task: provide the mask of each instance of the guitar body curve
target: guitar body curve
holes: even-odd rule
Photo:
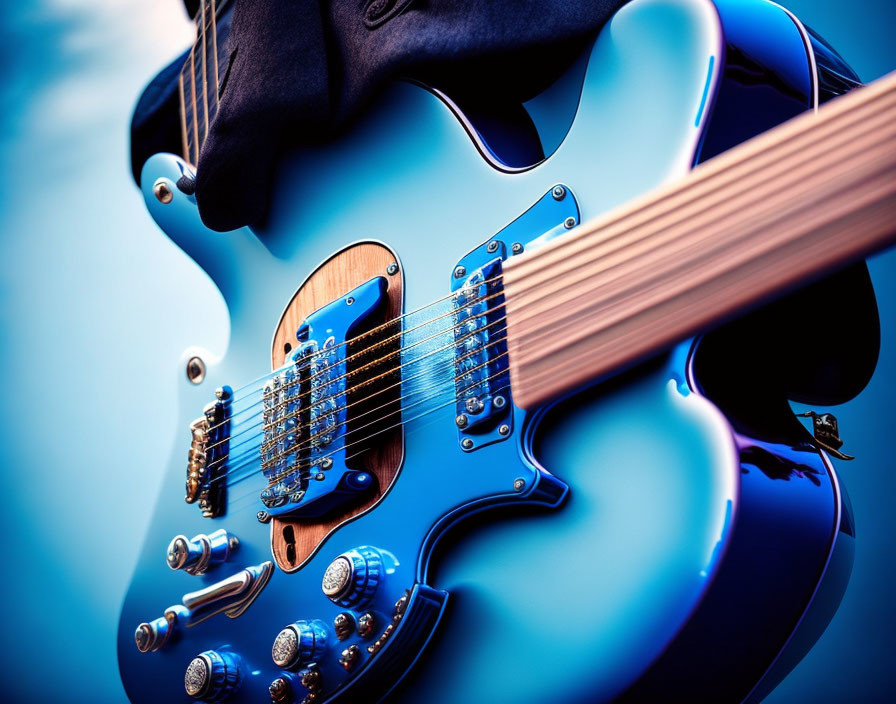
[[[184,447],[176,445],[138,566],[122,610],[118,650],[123,684],[133,703],[190,701],[182,677],[196,654],[210,650],[232,654],[240,679],[227,701],[243,703],[269,701],[268,686],[283,678],[298,702],[308,693],[295,670],[273,664],[271,645],[286,624],[316,618],[330,630],[327,649],[314,655],[323,685],[313,701],[374,701],[386,695],[408,702],[606,701],[660,681],[666,662],[699,664],[719,642],[690,636],[688,623],[714,614],[742,588],[741,571],[754,569],[757,584],[801,579],[799,593],[779,604],[788,625],[742,670],[740,699],[772,664],[805,614],[832,557],[843,514],[836,475],[820,453],[808,447],[787,448],[737,434],[716,407],[700,393],[687,344],[667,360],[643,366],[531,415],[514,408],[508,436],[469,452],[460,448],[453,404],[404,423],[404,458],[396,480],[376,507],[333,530],[298,570],[266,572],[243,610],[188,625],[155,652],[138,652],[133,629],[198,590],[215,590],[221,579],[271,562],[270,529],[258,522],[252,484],[232,489],[226,514],[209,520],[183,501]],[[266,372],[271,356],[270,340],[284,306],[317,263],[357,241],[382,241],[394,252],[403,278],[406,311],[446,296],[459,260],[561,183],[569,187],[583,221],[687,172],[714,131],[710,115],[724,97],[727,31],[724,4],[700,0],[637,0],[620,11],[594,43],[574,121],[558,151],[531,169],[509,173],[488,162],[444,100],[417,86],[401,83],[348,134],[285,164],[270,218],[263,229],[217,234],[202,227],[192,198],[173,187],[187,167],[172,155],[154,156],[144,167],[142,184],[150,212],[165,232],[213,278],[228,304],[232,332],[226,353],[188,349],[179,365],[198,353],[207,365],[203,384],[181,383],[181,421],[185,429],[218,385],[237,385]],[[336,641],[331,625],[346,609],[321,594],[321,579],[334,559],[361,546],[375,546],[385,558],[385,581],[367,608],[376,622],[372,636]],[[207,534],[222,527],[240,539],[232,558],[205,576],[168,570],[165,547],[175,535]],[[769,515],[785,533],[775,575],[761,564],[762,540],[754,538]],[[743,617],[726,636],[757,642],[764,622]],[[160,179],[171,185],[173,199],[163,203],[152,191]],[[393,618],[391,604],[409,592],[404,620]],[[340,663],[341,650],[358,646],[357,663]],[[778,6],[757,0],[746,4],[785,16]],[[716,681],[701,681],[696,696],[709,696]],[[788,566],[786,556],[799,553],[806,562]],[[791,40],[803,47],[801,34],[791,25]]]

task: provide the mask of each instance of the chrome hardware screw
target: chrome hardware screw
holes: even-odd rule
[[[186,367],[186,374],[189,381],[194,384],[200,384],[204,379],[206,375],[206,366],[203,360],[197,356],[193,356],[188,361]]]
[[[506,399],[503,396],[499,395],[493,399],[493,404],[495,408],[500,409],[504,407],[506,403]]]
[[[333,465],[333,460],[328,457],[323,459],[320,463],[320,467],[325,470],[331,468]]]
[[[458,428],[465,428],[468,424],[469,419],[465,414],[461,414],[456,417],[456,424]]]
[[[563,200],[566,194],[566,189],[561,185],[556,185],[552,191],[552,195],[554,199],[558,201]]]
[[[375,615],[371,612],[366,612],[358,619],[358,633],[360,637],[365,638],[369,637],[373,632],[375,625]]]
[[[302,685],[312,693],[316,692],[321,687],[321,678],[320,671],[315,667],[311,667],[300,672],[300,681]]]
[[[499,247],[499,243],[497,240],[493,240],[488,243],[486,248],[488,253],[493,253],[497,251]]]
[[[521,478],[517,478],[513,483],[513,487],[515,491],[520,492],[525,488],[526,484],[525,480]]]
[[[467,450],[473,449],[474,444],[473,440],[469,438],[465,438],[461,443],[462,447]]]
[[[399,270],[398,264],[393,262],[386,267],[387,274],[391,276],[397,274]]]
[[[264,511],[259,511],[256,515],[257,520],[261,523],[267,523],[272,519],[271,515]]]
[[[576,224],[576,220],[574,217],[570,216],[565,220],[564,225],[566,229],[572,229]]]
[[[356,300],[352,297],[348,297],[345,302],[346,302],[346,305],[351,306],[355,301]]]
[[[165,179],[160,178],[154,183],[153,192],[158,201],[164,204],[170,203],[173,199],[173,193],[168,183]]]
[[[522,244],[520,243],[514,243],[511,248],[513,254],[519,254],[523,252],[524,248]]]
[[[481,400],[475,397],[472,397],[466,400],[465,405],[467,412],[474,415],[479,413],[483,410],[484,406]]]
[[[354,630],[355,624],[351,614],[343,612],[337,615],[334,620],[334,629],[337,637],[340,641],[344,640],[350,636]]]
[[[458,266],[454,271],[454,278],[459,279],[466,275],[466,268],[463,266]]]
[[[353,645],[342,651],[341,656],[338,661],[346,671],[351,670],[356,663],[360,656],[360,650],[357,645]]]
[[[504,436],[508,435],[510,431],[510,427],[506,424],[502,424],[498,429],[499,434],[503,436]]]
[[[288,680],[282,677],[274,680],[269,687],[269,692],[272,704],[286,704],[294,699],[291,686]]]
[[[393,618],[396,619],[400,619],[405,612],[410,598],[408,591],[402,597],[398,599],[394,607]]]
[[[317,473],[315,477],[315,480],[319,481],[323,481],[325,478],[325,474],[321,473]]]

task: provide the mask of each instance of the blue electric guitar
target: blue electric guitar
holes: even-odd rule
[[[218,235],[202,226],[192,194],[192,167],[207,129],[195,65],[182,74],[184,157],[157,154],[143,166],[142,187],[152,218],[215,281],[230,308],[231,338],[224,358],[193,348],[180,360],[180,435],[121,615],[118,650],[122,681],[132,702],[405,702],[457,704],[683,700],[758,701],[794,666],[826,626],[845,588],[852,562],[852,517],[829,456],[843,457],[833,417],[816,416],[814,436],[789,414],[781,428],[737,419],[712,356],[720,344],[692,336],[892,242],[896,179],[896,81],[888,79],[817,107],[858,83],[836,54],[778,5],[762,0],[635,0],[619,11],[578,64],[528,107],[536,143],[507,145],[458,98],[418,84],[397,83],[350,133],[284,160],[267,225]]]

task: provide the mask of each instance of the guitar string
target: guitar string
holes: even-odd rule
[[[480,333],[503,321],[503,316],[459,337],[453,337],[449,343],[426,352],[418,357],[403,362],[399,356],[399,363],[374,376],[314,401],[307,409],[303,408],[297,412],[303,412],[322,405],[340,396],[347,395],[405,367],[418,363],[473,338]],[[391,353],[341,375],[332,380],[328,380],[323,383],[328,387],[344,379],[360,375],[365,371],[382,364],[389,358],[396,354],[400,354],[416,346],[453,333],[465,325],[468,321],[462,321],[400,348]],[[286,397],[269,406],[265,405],[269,399],[265,397],[260,401],[252,404],[251,409],[262,405],[262,412],[277,412],[290,403],[298,402],[320,389],[310,389],[298,395]],[[327,373],[325,369],[309,377],[308,381],[298,378],[281,386],[270,388],[270,393],[278,394],[289,391]],[[223,438],[217,442],[207,446],[206,451],[214,449],[240,435],[247,429]],[[476,350],[454,360],[458,363],[477,351]],[[503,303],[492,308],[493,311],[504,307]],[[219,427],[228,421],[224,420],[216,426]],[[339,366],[345,362],[338,361]],[[287,367],[286,372],[293,371]]]
[[[597,261],[601,258],[603,257],[598,257],[594,260]],[[619,234],[623,234],[625,233],[621,233]],[[612,238],[610,239],[614,239],[616,238]],[[276,375],[276,372],[275,373]]]
[[[413,417],[401,420],[388,427],[384,428],[352,445],[365,443],[373,438],[401,427],[415,422],[450,405],[454,402],[453,397],[438,405],[430,407]],[[245,500],[255,496],[259,493],[253,489],[228,499],[228,509],[237,512],[249,508],[256,509],[258,505],[255,498],[248,506],[239,507]],[[370,449],[365,447],[349,456],[345,460],[353,459],[362,455]],[[509,384],[496,389],[497,392],[502,392],[509,388]],[[240,479],[238,483],[244,481],[254,475],[250,473]],[[388,487],[383,487],[384,492]],[[430,397],[431,401],[436,399]]]
[[[402,383],[412,381],[417,378],[422,374],[440,372],[442,369],[456,366],[457,360],[451,357],[440,362],[441,366],[425,368],[414,377],[407,379],[401,379],[397,382],[386,389],[381,389],[374,393],[369,394],[360,400],[350,403],[346,408],[368,401],[374,396]],[[219,459],[222,461],[227,459],[229,455],[233,454],[232,449],[229,454],[221,458],[216,458],[214,462],[209,463],[208,468],[212,469],[220,464]],[[483,366],[478,364],[474,369],[466,370],[461,374],[457,375],[454,379],[458,379]],[[501,339],[496,339],[481,348],[486,349],[501,341]],[[322,433],[318,433],[303,439],[303,442],[319,437]],[[254,438],[250,438],[238,444],[240,447]],[[289,416],[277,420],[283,422],[289,420]],[[260,452],[261,446],[254,448],[252,452]],[[454,345],[451,345],[444,349],[449,350]],[[301,426],[306,429],[311,425],[309,422],[308,426]],[[244,435],[242,431],[235,436]],[[256,438],[261,434],[257,433],[253,436]],[[273,461],[280,458],[269,458]],[[252,426],[257,428],[257,423]],[[330,412],[329,416],[335,415]],[[472,355],[465,355],[466,358]]]
[[[442,361],[438,366],[425,368],[415,376],[410,378],[403,378],[386,388],[378,390],[357,401],[350,403],[338,410],[343,410],[369,401],[372,397],[402,385],[426,375],[436,374],[457,366],[457,359],[449,358]],[[311,446],[318,439],[349,423],[349,418],[345,421],[306,437],[286,451],[272,457],[265,458],[263,462],[277,462],[295,453]],[[350,419],[355,422],[359,419],[374,413],[382,409],[411,397],[415,394],[430,390],[436,386],[441,386],[445,384],[445,378],[434,378],[430,385],[421,389],[415,389],[400,398],[389,400],[377,407],[366,411]],[[222,458],[217,458],[206,466],[210,470],[230,457],[236,456],[238,462],[248,455],[252,455],[252,459],[260,459],[266,443],[260,445],[238,454],[232,450]],[[456,375],[451,381],[456,381],[501,358],[506,354],[506,352],[494,357],[490,360]],[[492,377],[487,377],[486,379],[480,380],[458,391],[460,396],[472,386],[483,383]],[[483,350],[501,342],[503,337],[494,340],[483,346]],[[243,465],[235,464],[219,477],[223,477]],[[260,436],[259,432],[252,437],[239,444],[240,447]],[[357,428],[337,436],[332,440],[337,440],[357,430]],[[290,418],[286,417],[275,421],[282,423]],[[282,438],[292,433],[288,431],[280,434]],[[506,373],[507,370],[498,370],[495,374]],[[307,428],[314,424],[310,423],[300,428]],[[336,412],[328,413],[328,417],[336,414]],[[376,418],[372,423],[380,422]],[[236,435],[243,435],[242,431]],[[465,358],[471,356],[465,354]],[[473,353],[481,351],[477,350]]]
[[[188,65],[191,77],[189,81],[193,104],[192,118],[193,124],[190,124],[185,95],[182,107],[184,115],[186,140],[185,149],[189,160],[195,165],[198,161],[199,151],[207,136],[209,125],[217,111],[218,101],[218,87],[217,82],[218,70],[217,31],[218,13],[213,0],[201,0],[201,7],[194,20],[197,30],[196,38],[190,48],[189,55],[181,72],[181,79],[186,76]],[[197,50],[202,46],[203,100],[203,109],[205,132],[200,138],[199,131],[200,119],[196,109],[195,99],[198,91],[195,67]],[[214,72],[215,88],[212,92],[213,100],[213,109],[209,109],[208,94],[209,81],[207,71],[207,31],[211,28],[214,64]],[[191,131],[194,138],[191,143]]]
[[[327,349],[329,354],[349,344],[354,345],[366,338],[382,332],[390,326],[395,326],[409,317],[418,315],[430,308],[444,303],[457,296],[464,289],[460,289],[441,298],[388,321],[368,331],[348,340],[339,343]],[[456,309],[452,309],[408,328],[399,328],[396,333],[350,355],[343,361],[348,362],[366,354],[375,347],[386,345],[399,338],[456,313]],[[262,381],[269,380],[288,371],[300,362],[295,362],[281,367],[243,385],[236,390],[235,394]],[[501,291],[467,301],[465,305],[472,305],[489,300],[502,292]],[[319,351],[302,360],[304,365],[300,367],[296,366],[296,371],[304,371],[313,361]],[[264,392],[264,386],[258,386],[248,393],[241,396],[240,401],[244,401],[254,395]],[[231,419],[248,411],[264,401],[259,400],[231,415]],[[475,286],[490,285],[500,280],[502,274],[479,282]],[[229,420],[225,420],[208,427],[207,432],[214,431]],[[303,381],[313,381],[311,378]]]
[[[396,382],[385,387],[376,388],[373,392],[357,400],[329,411],[317,417],[314,421],[317,423],[350,408],[370,400],[376,396],[413,381],[434,371],[440,371],[443,366],[453,366],[463,359],[451,357],[441,362],[439,367],[426,367],[412,376],[403,376]],[[227,438],[206,448],[206,454],[211,450],[226,443],[234,438],[246,435],[264,423],[256,422]],[[256,451],[265,449],[264,445],[281,440],[291,434],[308,428],[312,423],[284,431],[265,441],[261,447],[255,448]],[[258,432],[251,437],[229,447],[229,454],[215,460],[207,465],[211,469],[222,461],[235,454],[235,448],[240,447],[258,437]],[[292,420],[299,414],[325,403],[325,401],[316,401],[306,409],[299,409],[275,420],[280,424]],[[381,377],[386,377],[396,372],[399,368],[394,368],[371,379],[366,379],[363,383],[350,388],[349,391],[353,391],[369,383],[373,383]],[[456,345],[453,343],[431,353],[433,354],[450,349]],[[331,399],[343,395],[340,391],[327,398]],[[415,363],[425,359],[425,356],[411,362]],[[291,399],[285,399],[287,404]],[[468,358],[472,353],[463,357]],[[484,349],[493,343],[489,343]],[[315,435],[308,439],[314,439]]]
[[[203,75],[207,77],[203,82],[202,100],[206,117],[206,126],[208,123],[208,99],[207,62],[207,43],[206,34],[208,30],[213,24],[216,26],[218,18],[214,5],[213,0],[210,7],[207,1],[203,0],[200,13],[197,17],[198,35],[191,48],[189,62],[190,70],[192,77],[191,83],[192,97],[194,108],[192,116],[194,121],[194,131],[198,131],[198,117],[196,109],[196,93],[198,92],[196,78],[196,51],[201,46],[203,47],[202,66]],[[215,36],[215,42],[213,48],[213,54],[215,62],[215,70],[217,73],[217,45]],[[264,377],[258,379],[268,378],[276,376],[283,371],[277,370]],[[396,318],[379,327],[384,328],[391,324],[395,324],[395,321],[401,318]],[[380,363],[383,360],[376,360],[364,366],[373,366]],[[217,103],[217,88],[213,92],[213,100]],[[198,159],[198,150],[201,145],[197,142],[195,145]],[[401,331],[392,337],[401,336],[405,331]],[[363,350],[357,354],[359,355],[367,353],[369,351]],[[451,315],[455,311],[450,311],[444,315]],[[209,427],[209,431],[213,430],[218,426]],[[318,403],[325,403],[327,399],[323,399]],[[248,409],[243,408],[240,413],[246,412]],[[451,297],[452,294],[440,300],[444,300]],[[371,334],[377,330],[376,328],[368,334]],[[182,74],[186,68],[186,63],[182,71]],[[204,134],[203,137],[199,142],[204,141]],[[349,342],[356,342],[356,338]],[[381,344],[387,344],[387,340]],[[386,356],[394,356],[394,353]],[[284,370],[290,368],[284,366]],[[265,389],[259,389],[262,393]],[[191,132],[188,128],[187,133]],[[207,133],[207,125],[206,127],[206,135]],[[482,283],[489,283],[487,281]],[[313,356],[311,361],[313,362]]]
[[[405,418],[385,428],[381,428],[361,439],[348,443],[319,459],[331,457],[337,453],[362,444],[366,445],[352,456],[347,456],[346,460],[359,456],[371,448],[365,444],[382,434],[416,421],[430,414],[447,407],[456,402],[456,391],[444,402],[426,409],[417,415],[409,418]],[[438,400],[440,396],[427,395],[416,403],[409,406],[398,408],[394,411],[385,415],[378,421],[363,426],[377,425],[387,418],[433,401]],[[228,500],[228,506],[233,506],[241,501],[258,493],[254,488],[247,492]],[[259,470],[247,472],[247,473],[231,482],[228,482],[227,487],[231,487],[259,474]],[[510,387],[509,383],[495,389],[495,393],[501,393]],[[446,390],[442,397],[448,396],[449,392]],[[497,375],[491,375],[488,379],[492,379]]]
[[[430,392],[435,388],[446,386],[446,378],[435,380],[427,387],[413,391],[413,395],[417,395],[420,399],[414,403],[402,405],[359,427],[348,431],[338,436],[334,440],[344,439],[367,428],[377,426],[390,417],[420,405],[433,398]],[[233,470],[239,470],[252,466],[251,470],[232,481],[227,481],[225,487],[266,471],[257,467],[261,460],[260,455],[256,452],[252,452],[250,456],[247,452],[246,459]],[[331,457],[347,448],[367,441],[378,435],[380,430],[359,440],[354,440],[340,447],[335,447],[324,455],[315,459],[315,463]],[[285,469],[268,480],[267,487],[270,488],[291,474],[303,470],[294,466]],[[501,370],[489,376],[485,379],[476,381],[459,391],[455,388],[453,397],[457,401],[458,393],[462,395],[466,390],[484,382],[489,381],[506,372],[506,370]],[[226,479],[236,471],[229,471],[215,479]],[[382,405],[376,410],[380,410],[394,403],[394,401]],[[295,451],[291,451],[282,457],[287,457]],[[498,358],[505,356],[506,352],[501,354]],[[304,462],[308,460],[303,459],[298,461]],[[209,486],[216,480],[211,480]]]

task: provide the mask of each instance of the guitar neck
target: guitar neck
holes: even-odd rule
[[[195,20],[197,32],[195,41],[180,72],[178,83],[183,154],[187,162],[197,165],[200,150],[208,134],[209,126],[216,115],[219,101],[220,71],[224,64],[224,42],[219,43],[217,33],[217,21],[220,13],[224,11],[226,0],[200,0],[199,7]]]
[[[686,178],[589,223],[527,255],[506,261],[504,273],[508,346],[515,403],[525,408],[547,401],[678,342],[815,277],[860,259],[896,241],[896,73],[826,104],[816,113],[807,113],[694,169]]]

